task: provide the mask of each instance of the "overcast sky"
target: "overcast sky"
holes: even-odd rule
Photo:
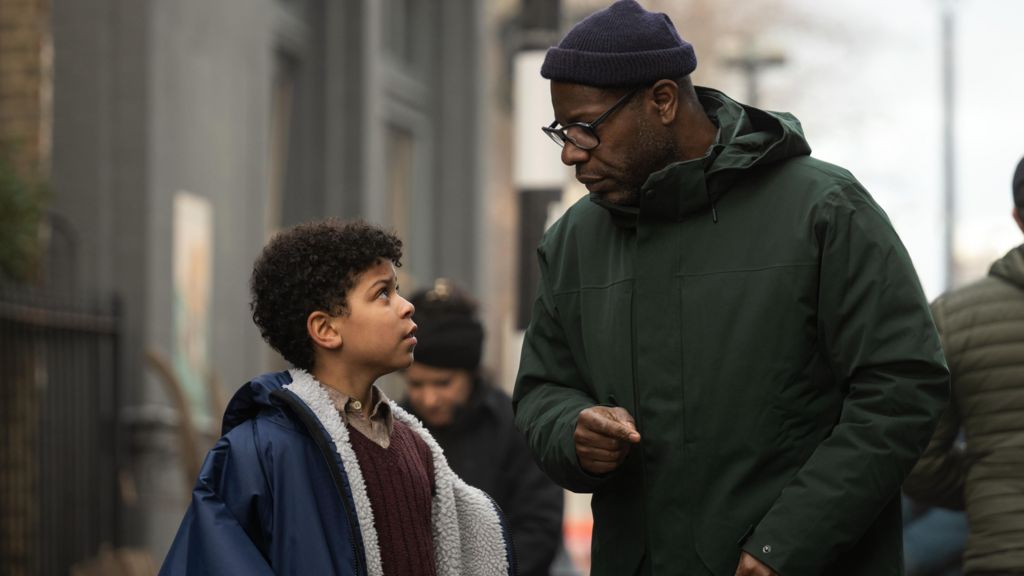
[[[891,217],[913,258],[930,299],[943,290],[942,217],[942,133],[940,0],[789,0],[805,17],[790,29],[774,31],[766,41],[787,53],[787,66],[765,73],[762,107],[786,109],[800,117],[816,157],[848,167],[868,188]],[[956,92],[957,249],[967,272],[976,277],[986,264],[1021,242],[1022,237],[1011,218],[1010,179],[1024,149],[1024,0],[959,0],[955,2]]]

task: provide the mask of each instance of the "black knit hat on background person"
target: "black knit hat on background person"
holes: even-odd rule
[[[648,11],[633,0],[619,0],[609,7],[589,15],[574,26],[557,46],[548,49],[540,74],[550,80],[599,87],[624,87],[650,84],[660,79],[677,79],[688,75],[696,69],[696,58],[693,46],[681,38],[667,15]]]
[[[1013,179],[1012,187],[1014,202],[1015,206],[1020,210],[1024,210],[1024,158],[1022,158],[1016,168]]]
[[[470,297],[446,279],[438,279],[430,290],[418,291],[409,298],[415,308],[413,319],[417,325],[416,335],[418,342],[414,351],[414,361],[437,368],[458,369],[474,372],[480,365],[484,336],[483,327],[476,315],[476,304]]]

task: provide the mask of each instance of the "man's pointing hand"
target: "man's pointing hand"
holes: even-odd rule
[[[631,445],[640,442],[641,438],[632,416],[624,409],[620,407],[594,406],[580,412],[574,434],[575,448],[580,465],[587,472],[598,475],[614,471],[628,455]]]

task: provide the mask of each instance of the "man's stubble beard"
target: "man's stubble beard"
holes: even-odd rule
[[[645,117],[641,116],[637,123],[637,147],[629,156],[625,162],[626,168],[625,178],[623,178],[624,188],[618,198],[608,198],[611,203],[627,206],[637,206],[640,202],[642,188],[649,176],[681,158],[678,142],[666,128],[652,126]]]

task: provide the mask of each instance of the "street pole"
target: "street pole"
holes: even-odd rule
[[[943,155],[943,225],[943,245],[945,260],[945,290],[952,289],[956,277],[955,236],[955,139],[955,42],[954,32],[955,0],[942,0],[941,27],[942,63]]]
[[[749,45],[743,54],[725,59],[724,63],[726,67],[738,69],[745,76],[747,85],[747,94],[746,103],[751,106],[758,107],[760,98],[759,81],[760,73],[766,68],[784,65],[786,60],[782,54],[776,53],[758,53]]]
[[[539,128],[550,123],[553,113],[551,106],[549,82],[539,74],[548,47],[558,42],[558,33],[561,16],[561,3],[548,0],[523,0],[521,16],[521,40],[513,57],[513,116],[514,122],[513,181],[518,193],[519,223],[518,227],[519,249],[516,328],[523,332],[527,327],[540,278],[540,270],[535,255],[536,248],[546,228],[549,206],[560,201],[567,178],[567,172],[561,162],[558,149],[548,141]]]

